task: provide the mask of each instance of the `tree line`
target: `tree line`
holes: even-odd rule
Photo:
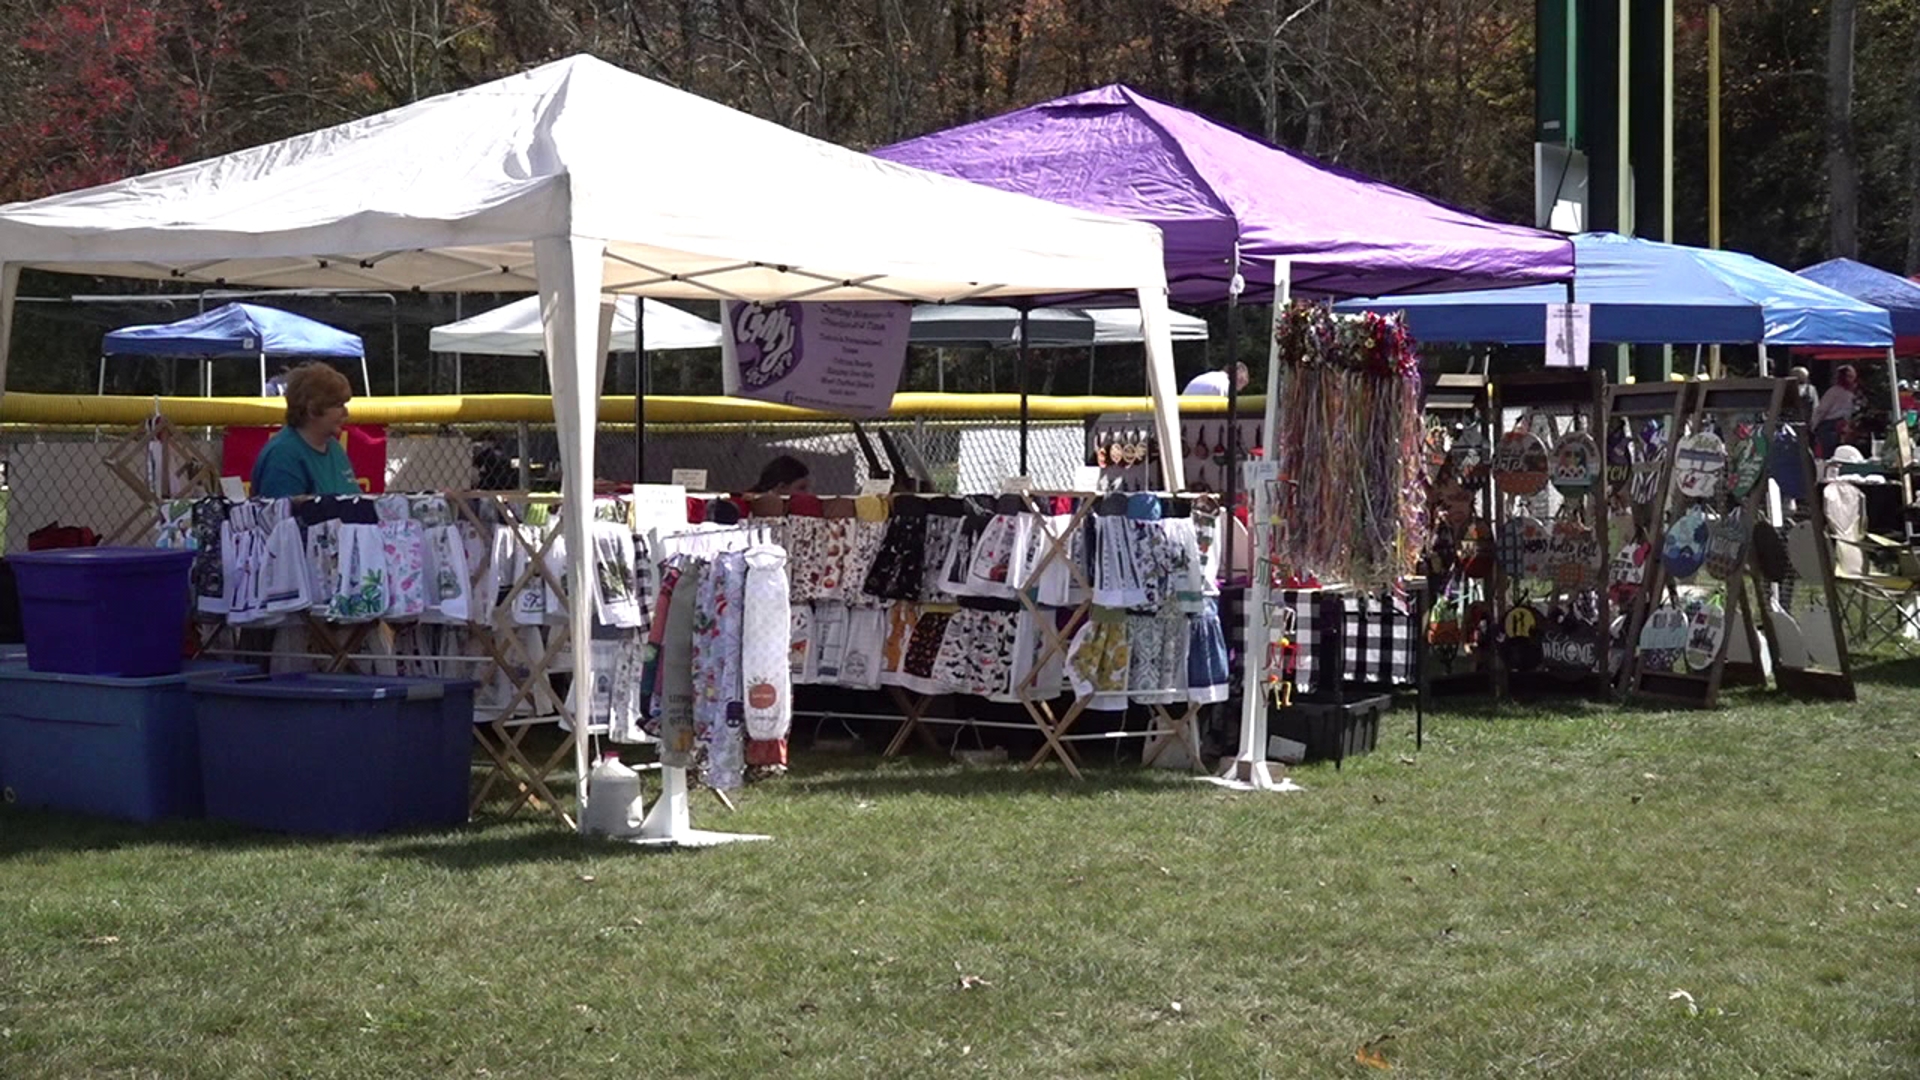
[[[385,0],[45,0],[0,6],[0,200],[23,199],[160,168],[319,128],[581,52],[822,138],[860,150],[1110,82],[1123,82],[1285,145],[1506,221],[1532,217],[1533,0]],[[1845,253],[1903,272],[1920,269],[1920,7],[1909,0],[1838,0],[1826,9],[1790,0],[1747,0],[1724,5],[1725,243],[1790,267]],[[1677,0],[1676,240],[1706,241],[1705,0]],[[20,379],[44,381],[26,356]]]

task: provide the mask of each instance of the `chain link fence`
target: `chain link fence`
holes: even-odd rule
[[[668,483],[677,469],[705,470],[708,491],[747,491],[769,459],[787,453],[809,464],[818,494],[856,493],[867,479],[905,466],[909,475],[925,476],[940,493],[998,492],[1004,479],[1019,473],[1019,428],[1016,419],[950,420],[895,418],[857,426],[845,422],[648,425],[644,447],[635,439],[633,426],[602,425],[596,444],[596,478],[617,484],[636,480],[643,460],[646,482]],[[142,545],[153,539],[150,493],[162,491],[162,459],[136,427],[57,427],[11,424],[0,426],[0,529],[8,553],[26,550],[30,533],[53,524],[90,527],[108,543]],[[558,444],[552,424],[512,423],[386,428],[386,490],[557,490],[560,478]],[[1070,490],[1086,454],[1086,425],[1079,421],[1035,421],[1028,428],[1028,470],[1037,488]],[[218,468],[223,463],[223,429],[194,427],[175,430],[174,439]],[[182,455],[169,449],[167,464],[177,463]]]

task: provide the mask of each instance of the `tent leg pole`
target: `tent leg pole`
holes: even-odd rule
[[[1758,345],[1758,377],[1765,378],[1769,376],[1769,360],[1767,347],[1764,342]]]
[[[263,351],[259,357],[259,372],[260,376],[259,387],[259,395],[264,398],[266,395],[267,367],[266,355]]]
[[[106,359],[103,354],[99,363],[97,395],[104,395],[104,386],[106,367]]]
[[[644,336],[644,298],[634,297],[634,305],[636,374],[635,395],[635,423],[636,459],[634,484],[646,483],[646,467],[645,402],[650,382]]]
[[[1088,352],[1089,371],[1087,383],[1088,387],[1087,392],[1089,396],[1094,395],[1097,345],[1090,344]]]
[[[1029,475],[1028,446],[1029,424],[1028,375],[1029,357],[1028,330],[1029,311],[1023,307],[1020,312],[1019,341],[1019,363],[1018,380],[1020,396],[1019,427],[1019,475],[1025,477]]]
[[[944,349],[936,348],[936,391],[944,394]]]
[[[1225,367],[1228,385],[1227,438],[1225,442],[1227,453],[1224,481],[1226,519],[1223,524],[1223,572],[1226,580],[1233,581],[1235,573],[1236,557],[1233,526],[1239,490],[1236,456],[1238,448],[1238,433],[1237,429],[1239,392],[1237,376],[1238,292],[1230,290],[1226,318],[1227,327]]]

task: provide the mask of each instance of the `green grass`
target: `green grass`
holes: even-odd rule
[[[1346,766],[1296,769],[1302,794],[1237,796],[1161,773],[1099,768],[1084,785],[1062,777],[813,755],[789,780],[751,789],[733,816],[700,802],[704,825],[774,834],[777,843],[661,856],[581,841],[532,820],[360,842],[300,842],[206,826],[138,828],[23,812],[0,814],[0,1077],[1278,1076],[1372,1076],[1354,1052],[1371,1044],[1400,1077],[1915,1077],[1920,1060],[1920,671],[1887,665],[1866,672],[1859,706],[1793,705],[1738,695],[1720,712],[1468,706],[1430,716],[1426,749],[1414,753],[1410,710],[1395,714],[1378,752]]]

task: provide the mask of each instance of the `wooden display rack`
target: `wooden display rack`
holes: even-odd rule
[[[1490,453],[1496,440],[1490,381],[1484,373],[1433,374],[1425,379],[1424,409],[1429,415],[1464,425],[1477,427]],[[1416,687],[1422,707],[1430,694],[1449,695],[1483,693],[1489,688],[1492,677],[1490,657],[1495,650],[1486,646],[1476,647],[1472,669],[1435,676],[1429,670],[1425,612],[1431,610],[1435,599],[1429,579],[1423,575],[1419,582],[1421,616],[1416,623]],[[1494,495],[1490,479],[1483,479],[1476,493],[1477,505],[1492,508]],[[1423,723],[1417,725],[1417,748],[1423,740]]]
[[[1729,678],[1729,655],[1735,621],[1756,667],[1762,654],[1761,631],[1770,643],[1779,641],[1768,599],[1769,583],[1750,571],[1754,549],[1750,534],[1723,583],[1728,627],[1710,666],[1703,672],[1657,672],[1643,670],[1637,649],[1639,630],[1655,604],[1665,602],[1681,608],[1679,588],[1657,552],[1630,629],[1629,690],[1636,696],[1707,708],[1717,705],[1719,691]],[[1665,532],[1689,507],[1671,505],[1674,468],[1682,436],[1700,430],[1710,422],[1726,430],[1739,418],[1759,418],[1766,461],[1758,481],[1738,503],[1749,530],[1759,522],[1771,522],[1767,506],[1774,441],[1780,427],[1787,383],[1776,379],[1738,379],[1696,384],[1684,434],[1678,427],[1670,435],[1659,490],[1654,544],[1662,547]],[[1776,682],[1781,690],[1799,695],[1853,700],[1854,690],[1826,536],[1826,522],[1809,456],[1802,452],[1798,465],[1806,491],[1811,492],[1803,510],[1819,541],[1816,545],[1820,579],[1839,659],[1838,672],[1788,668],[1778,662],[1779,650],[1774,648]],[[1734,666],[1735,681],[1753,681],[1757,673]]]
[[[1596,570],[1598,614],[1594,625],[1594,669],[1578,680],[1538,673],[1510,671],[1500,648],[1490,650],[1495,693],[1500,698],[1577,693],[1599,699],[1610,698],[1609,651],[1611,616],[1605,576],[1611,553],[1607,527],[1605,474],[1586,497],[1586,517],[1591,521],[1600,560]],[[1608,399],[1600,370],[1557,369],[1502,376],[1493,386],[1495,428],[1504,427],[1497,420],[1508,407],[1530,414],[1584,418],[1604,456],[1604,441],[1608,426]],[[1490,590],[1496,627],[1504,628],[1513,603],[1503,562],[1496,558]],[[1512,497],[1495,494],[1495,537],[1504,536],[1510,527]]]
[[[1638,439],[1635,424],[1649,420],[1660,420],[1664,426],[1666,451],[1657,463],[1654,496],[1648,504],[1631,504],[1635,527],[1643,532],[1657,551],[1665,523],[1675,449],[1695,402],[1695,383],[1662,382],[1642,384],[1614,384],[1607,387],[1609,419],[1627,421],[1629,439]],[[1659,569],[1654,553],[1650,555],[1645,578],[1629,603],[1623,628],[1622,646],[1628,651],[1628,662],[1618,674],[1619,689],[1624,692],[1632,686],[1635,666],[1631,655],[1651,606],[1648,600],[1657,595],[1655,577]],[[1634,480],[1630,471],[1624,482],[1630,488]]]

